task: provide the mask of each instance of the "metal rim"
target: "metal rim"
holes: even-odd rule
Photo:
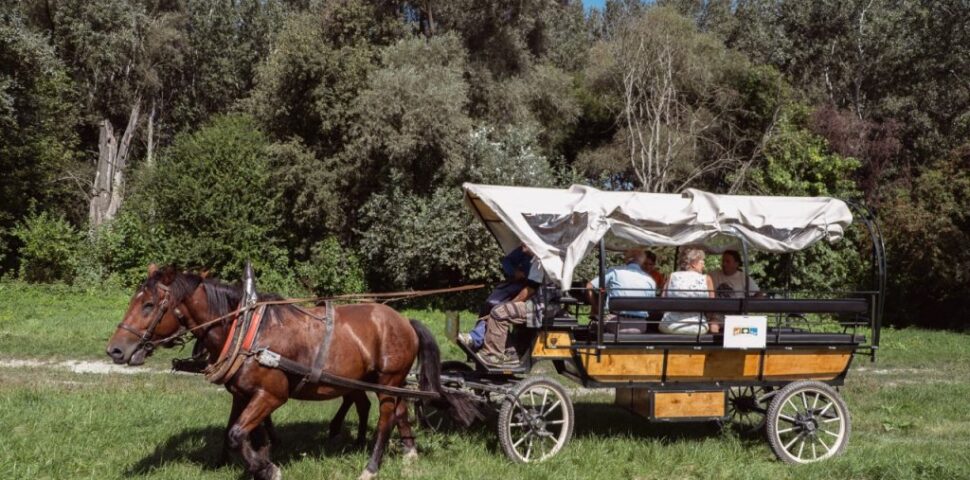
[[[572,420],[567,409],[568,399],[556,389],[544,384],[535,384],[524,389],[517,397],[513,405],[511,419],[505,427],[510,441],[511,450],[519,460],[526,463],[543,461],[557,454],[568,440]]]
[[[793,391],[780,400],[779,407],[773,419],[773,434],[777,443],[791,461],[798,463],[811,463],[829,458],[837,454],[846,440],[847,430],[847,416],[841,403],[827,392],[817,388],[808,387]]]
[[[738,386],[729,388],[727,392],[727,420],[738,430],[743,433],[752,433],[760,430],[765,426],[767,411],[766,406],[758,402],[760,398],[770,391],[770,387],[752,386]]]

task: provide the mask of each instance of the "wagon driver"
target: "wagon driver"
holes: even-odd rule
[[[518,364],[519,360],[516,356],[506,354],[505,349],[510,326],[526,324],[530,326],[537,326],[542,312],[541,296],[538,294],[545,277],[540,261],[524,243],[522,247],[523,252],[530,256],[529,270],[523,288],[509,301],[498,305],[491,309],[486,319],[486,331],[481,356],[486,363],[497,366],[503,365]]]

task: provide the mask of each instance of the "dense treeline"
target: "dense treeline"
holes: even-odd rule
[[[461,205],[461,182],[546,186],[588,183],[603,188],[674,192],[690,187],[737,194],[834,195],[865,203],[877,211],[887,236],[891,286],[888,313],[894,323],[961,327],[970,309],[970,174],[970,5],[963,1],[857,0],[846,1],[736,0],[607,1],[604,9],[588,11],[576,0],[226,0],[20,0],[0,6],[0,259],[4,276],[29,280],[129,286],[140,279],[148,261],[172,262],[236,278],[245,259],[253,259],[264,285],[291,293],[436,286],[495,279],[498,250]],[[816,288],[864,284],[867,261],[862,233],[840,246],[818,248],[795,259],[800,286]],[[765,256],[752,266],[769,286],[785,265]]]

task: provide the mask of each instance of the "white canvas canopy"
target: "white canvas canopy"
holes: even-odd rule
[[[715,252],[738,246],[742,240],[751,248],[769,252],[788,252],[801,250],[822,239],[834,242],[842,238],[844,229],[852,223],[852,213],[843,201],[825,197],[778,197],[718,195],[690,188],[682,194],[662,194],[631,192],[604,192],[588,186],[574,185],[568,189],[555,189],[467,184],[463,186],[466,202],[495,237],[506,254],[524,242],[538,257],[548,277],[565,288],[569,288],[575,267],[600,239],[605,239],[608,249],[619,250],[633,246],[671,246],[698,245]]]

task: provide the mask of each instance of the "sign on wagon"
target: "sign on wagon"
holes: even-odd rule
[[[767,316],[731,315],[725,316],[724,343],[724,348],[747,349],[763,349],[766,345]]]

